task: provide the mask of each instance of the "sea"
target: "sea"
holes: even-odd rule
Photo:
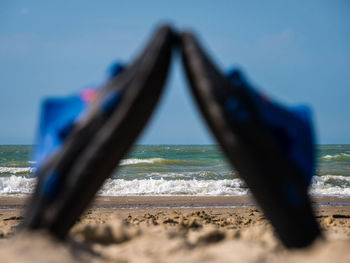
[[[218,147],[214,145],[143,145],[134,147],[126,157],[120,161],[119,165],[97,194],[107,196],[132,195],[184,195],[205,196],[228,195],[236,196],[249,195],[249,190],[245,184],[239,177],[236,171],[231,167]],[[350,145],[321,145],[316,148],[317,165],[310,189],[310,194],[317,196],[327,196],[350,197]],[[0,145],[0,196],[25,196],[32,193],[36,183],[35,170],[36,162],[32,159],[34,146],[26,145]]]

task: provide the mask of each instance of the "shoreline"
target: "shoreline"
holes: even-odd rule
[[[92,208],[109,208],[132,209],[155,208],[224,208],[248,206],[249,207],[256,207],[256,204],[254,200],[251,196],[185,196],[187,195],[179,196],[138,196],[97,196],[90,206]],[[312,203],[315,206],[333,206],[350,207],[350,197],[343,197],[328,196],[324,197],[311,197]],[[26,206],[27,200],[30,196],[24,197],[0,196],[0,209],[19,209]]]

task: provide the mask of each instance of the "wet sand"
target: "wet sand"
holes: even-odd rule
[[[251,198],[247,197],[208,196],[204,197],[180,196],[164,196],[160,197],[144,196],[124,196],[122,197],[98,197],[94,203],[81,218],[71,231],[68,240],[64,243],[53,240],[44,233],[18,233],[17,227],[23,219],[22,212],[25,205],[25,198],[0,197],[0,262],[165,262],[330,262],[335,259],[339,262],[350,262],[350,198],[314,198],[314,206],[318,220],[324,231],[324,239],[317,242],[307,249],[288,251],[279,243],[270,225]]]

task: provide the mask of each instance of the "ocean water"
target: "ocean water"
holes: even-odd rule
[[[249,191],[243,181],[239,179],[237,173],[227,162],[217,146],[186,145],[163,145],[161,146],[135,146],[129,155],[119,163],[119,167],[106,182],[99,192],[100,195],[247,195]],[[317,147],[317,166],[310,190],[311,194],[319,196],[350,196],[350,145],[323,145]],[[34,174],[35,170],[35,163],[32,159],[33,146],[5,145],[0,146],[0,196],[19,195],[28,195],[33,191],[36,181]]]

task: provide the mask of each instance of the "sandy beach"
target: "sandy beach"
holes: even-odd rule
[[[98,197],[92,205],[73,228],[66,242],[57,242],[44,233],[26,233],[17,230],[23,217],[22,212],[25,205],[25,198],[5,197],[0,198],[0,246],[1,262],[329,262],[335,259],[339,262],[350,262],[350,199],[330,197],[314,198],[314,205],[318,220],[324,231],[324,238],[316,241],[312,246],[306,249],[288,251],[279,243],[270,225],[251,198],[247,197],[212,196],[208,197],[178,196],[123,196],[119,197]]]

